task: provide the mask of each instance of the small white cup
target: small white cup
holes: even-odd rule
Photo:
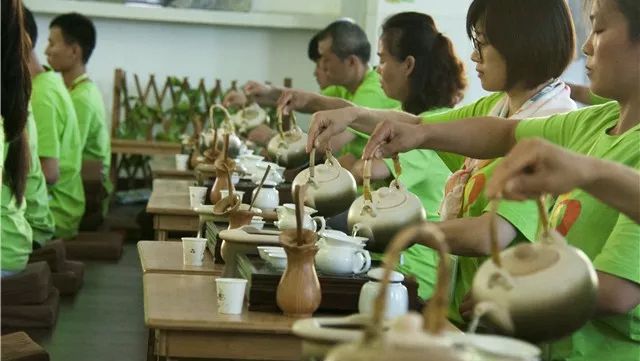
[[[196,266],[203,266],[204,253],[206,248],[207,240],[206,238],[184,237],[182,238],[183,252],[183,262],[185,265]]]
[[[207,187],[190,186],[189,188],[190,200],[190,205],[192,209],[200,206],[204,204],[205,199],[207,190]]]
[[[226,198],[229,194],[229,193],[228,189],[222,189],[220,190],[221,196],[221,198]],[[240,198],[241,203],[244,196],[244,191],[240,191],[234,190],[234,194],[237,194]]]
[[[242,312],[244,301],[245,291],[247,280],[240,278],[216,278],[217,299],[218,307],[218,312],[222,314],[241,314]]]
[[[175,154],[176,168],[177,170],[182,171],[186,171],[187,169],[188,162],[189,158],[189,154]]]

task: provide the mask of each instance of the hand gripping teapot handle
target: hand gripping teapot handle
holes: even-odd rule
[[[400,163],[398,154],[396,154],[392,156],[392,157],[394,168],[394,176],[395,186],[398,190],[401,187],[399,178],[400,178],[402,171],[401,165]]]
[[[311,150],[310,154],[309,163],[309,173],[308,184],[317,185],[317,183],[315,179],[315,160],[316,150],[314,145]]]
[[[546,199],[545,195],[541,195],[540,197],[536,199],[536,203],[541,224],[541,232],[540,237],[542,242],[547,244],[558,245],[558,246],[567,244],[566,239],[561,235],[553,229],[551,229],[548,212],[546,205]]]
[[[395,236],[385,251],[384,273],[381,286],[374,302],[373,316],[372,323],[365,333],[365,342],[370,342],[380,335],[383,316],[386,308],[386,295],[391,273],[398,262],[401,252],[412,243],[417,241],[426,243],[425,239],[430,238],[434,239],[440,256],[436,289],[428,305],[423,311],[424,321],[422,326],[432,333],[439,333],[445,325],[448,302],[448,295],[450,278],[448,250],[444,235],[438,227],[431,223],[425,222],[419,225],[405,229]]]
[[[283,111],[279,110],[277,112],[277,129],[281,140],[284,140],[285,139],[283,127],[282,112]]]

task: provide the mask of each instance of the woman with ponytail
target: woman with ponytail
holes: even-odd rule
[[[29,100],[31,92],[31,81],[28,69],[28,57],[30,50],[30,43],[24,27],[22,2],[18,0],[2,0],[1,30],[2,34],[1,45],[2,49],[1,68],[1,89],[2,95],[1,116],[4,134],[3,143],[3,172],[1,202],[1,217],[0,268],[2,277],[16,273],[24,269],[32,249],[32,231],[24,216],[26,205],[24,197],[29,166],[31,160],[27,135],[25,128],[29,114]]]

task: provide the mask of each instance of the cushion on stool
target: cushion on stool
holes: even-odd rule
[[[7,334],[0,337],[1,347],[0,353],[1,355],[0,359],[4,361],[49,361],[49,355],[41,346],[36,343],[24,332],[17,332],[15,333]]]
[[[9,305],[18,305],[41,304],[47,299],[51,286],[51,273],[49,267],[46,262],[28,263],[22,272],[11,276],[5,277],[1,279],[1,300],[2,306]]]
[[[48,241],[45,245],[40,248],[33,251],[29,258],[29,263],[37,262],[42,261],[47,262],[52,272],[57,272],[62,266],[66,258],[66,253],[64,243],[59,238],[54,240]]]
[[[66,260],[61,271],[52,273],[53,284],[58,290],[62,296],[75,294],[82,287],[83,281],[84,269],[85,267],[83,262],[73,261]]]
[[[55,323],[57,318],[60,295],[58,291],[55,287],[51,287],[48,298],[42,304],[34,305],[3,305],[0,311],[1,324],[3,328],[13,328],[17,329],[32,328],[47,328],[52,327]]]
[[[122,253],[124,238],[122,234],[117,232],[80,232],[76,238],[69,240],[64,240],[68,258],[73,259],[85,259],[108,260],[118,260]]]

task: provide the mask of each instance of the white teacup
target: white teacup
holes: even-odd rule
[[[207,242],[207,238],[186,237],[182,237],[183,253],[183,262],[185,265],[196,266],[203,266],[204,253],[206,248]]]
[[[321,246],[315,257],[316,266],[322,273],[343,275],[352,274],[358,274],[368,271],[371,265],[371,258],[369,252],[363,249],[352,247]]]
[[[204,204],[207,190],[207,187],[203,187],[191,186],[189,187],[190,201],[190,205],[192,209],[200,206]]]
[[[189,155],[187,154],[175,154],[176,168],[176,170],[181,171],[186,171],[188,168]]]
[[[241,314],[244,302],[245,291],[247,280],[240,278],[216,278],[218,312],[222,314]]]

